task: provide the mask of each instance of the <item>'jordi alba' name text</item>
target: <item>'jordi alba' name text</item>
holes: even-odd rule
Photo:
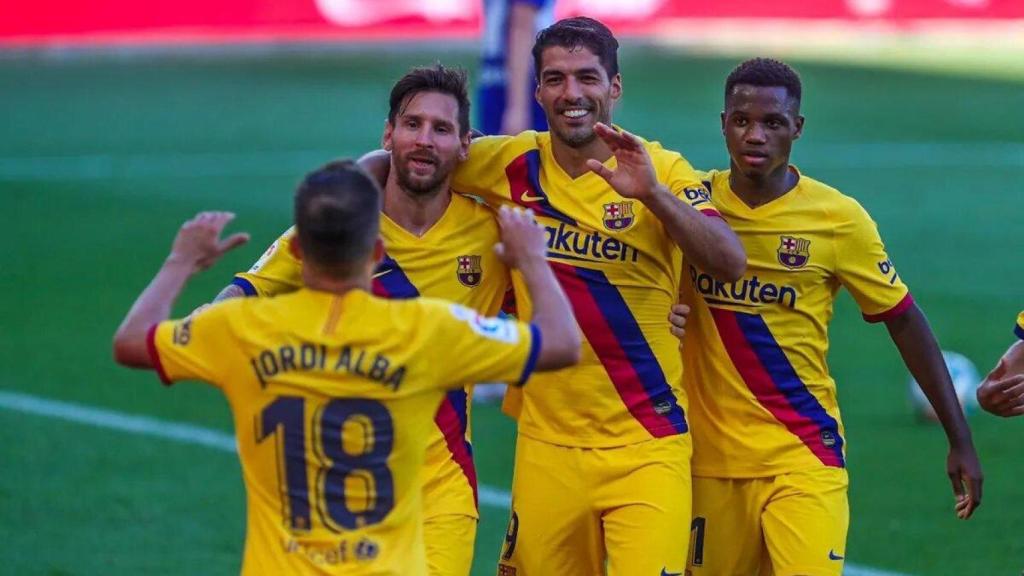
[[[406,371],[405,365],[397,365],[383,354],[349,346],[330,348],[321,344],[302,343],[298,345],[284,345],[277,348],[263,350],[257,355],[249,360],[251,366],[262,387],[266,387],[268,379],[287,372],[308,371],[343,373],[375,381],[393,390],[398,390]]]

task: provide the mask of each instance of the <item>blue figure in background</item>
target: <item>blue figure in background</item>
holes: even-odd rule
[[[478,93],[475,102],[478,112],[476,128],[485,134],[516,134],[524,130],[547,130],[547,125],[543,111],[534,99],[535,81],[531,50],[537,32],[554,22],[554,0],[484,0],[484,27],[482,39],[482,60],[478,83]]]

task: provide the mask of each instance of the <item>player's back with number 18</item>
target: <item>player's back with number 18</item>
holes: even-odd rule
[[[201,215],[184,227],[166,264],[130,312],[115,339],[115,355],[124,364],[155,368],[166,383],[189,378],[211,382],[225,393],[232,409],[247,495],[248,524],[242,574],[426,574],[419,477],[432,420],[446,391],[472,381],[524,382],[533,369],[554,369],[574,362],[579,352],[557,341],[574,336],[573,321],[569,308],[544,260],[543,233],[529,216],[507,210],[502,213],[503,257],[510,266],[522,269],[528,288],[554,294],[546,317],[531,324],[482,317],[461,306],[431,298],[391,301],[374,297],[367,289],[375,260],[383,253],[378,234],[380,191],[350,162],[333,163],[305,178],[296,195],[296,226],[306,288],[274,299],[239,299],[216,304],[180,321],[164,321],[174,296],[192,272],[209,264],[219,253],[189,260],[194,263],[181,273],[175,267],[197,227],[212,229],[214,242],[226,219],[215,227],[216,216]],[[139,335],[144,325],[153,325],[145,337]]]

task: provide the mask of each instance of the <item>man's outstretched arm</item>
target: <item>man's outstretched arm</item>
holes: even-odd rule
[[[511,269],[518,270],[522,275],[528,295],[533,305],[533,316],[529,321],[538,328],[541,335],[541,343],[536,368],[542,371],[559,369],[578,363],[581,353],[581,337],[571,304],[546,259],[547,246],[544,229],[537,223],[531,213],[518,208],[502,207],[498,215],[502,242],[495,247],[499,257]]]
[[[905,312],[885,321],[886,326],[908,369],[927,397],[945,431],[950,447],[947,460],[947,471],[956,499],[956,515],[962,519],[968,519],[981,502],[983,476],[979,460],[974,447],[972,437],[936,339],[922,311],[914,303]]]

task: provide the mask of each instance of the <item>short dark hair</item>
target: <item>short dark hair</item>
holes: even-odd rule
[[[793,68],[781,61],[769,58],[754,58],[745,61],[738,65],[728,76],[725,85],[725,96],[727,100],[736,85],[744,84],[761,87],[782,87],[786,89],[787,95],[799,104],[802,96],[802,85],[799,75]]]
[[[619,44],[610,29],[601,22],[591,18],[580,16],[560,20],[538,33],[532,51],[535,73],[539,81],[541,70],[542,56],[545,49],[556,46],[571,49],[582,47],[586,48],[596,55],[610,78],[614,77],[619,71],[617,52]]]
[[[294,217],[298,240],[304,259],[317,266],[320,271],[337,278],[347,278],[358,272],[357,267],[370,257],[379,234],[379,228],[382,194],[377,183],[353,161],[345,159],[331,162],[304,177],[294,194]]]
[[[466,71],[459,67],[448,67],[437,63],[431,66],[413,68],[395,83],[390,94],[388,120],[393,126],[404,105],[415,95],[424,92],[435,92],[452,96],[458,103],[458,113],[459,133],[462,137],[470,131],[470,102],[468,94]]]

